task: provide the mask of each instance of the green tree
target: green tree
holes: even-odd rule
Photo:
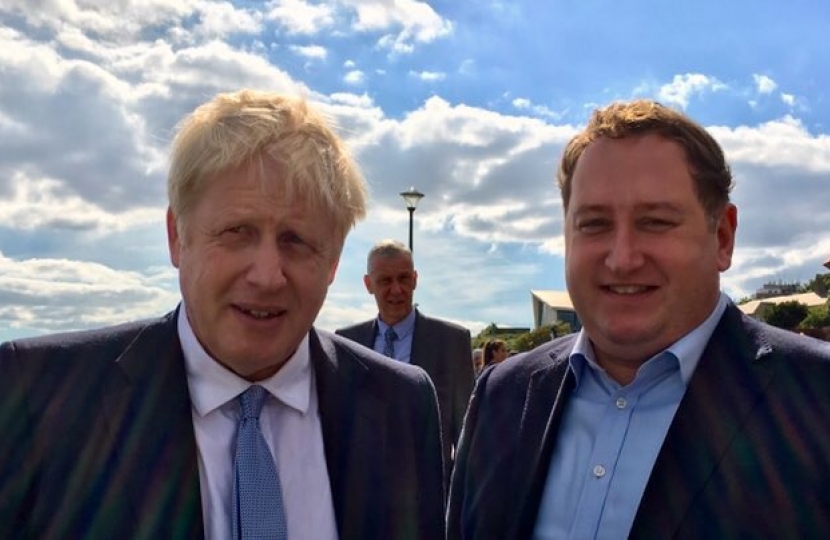
[[[809,310],[807,306],[796,301],[789,301],[769,306],[765,311],[763,315],[764,321],[771,325],[789,330],[793,330],[797,328],[801,322],[805,319],[809,312]]]
[[[801,327],[808,329],[816,329],[830,327],[830,307],[827,304],[815,307],[810,309],[808,314],[800,323]]]
[[[550,340],[551,338],[551,325],[543,325],[532,331],[524,334],[522,334],[514,339],[512,345],[512,349],[521,352],[530,350]]]

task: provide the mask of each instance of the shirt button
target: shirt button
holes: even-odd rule
[[[593,473],[596,478],[602,478],[606,473],[606,472],[605,468],[601,465],[596,465],[593,469]]]
[[[618,397],[616,401],[616,407],[619,409],[624,409],[627,405],[627,400],[622,397]]]

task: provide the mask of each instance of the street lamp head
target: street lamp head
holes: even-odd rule
[[[420,199],[424,197],[424,194],[418,191],[412,186],[408,191],[401,192],[400,195],[405,200],[406,206],[410,211],[414,211]]]

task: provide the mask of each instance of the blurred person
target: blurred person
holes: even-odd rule
[[[486,342],[484,348],[484,366],[487,367],[493,364],[499,363],[505,360],[509,355],[509,353],[505,342],[499,339],[495,339]]]
[[[297,539],[434,538],[443,532],[444,486],[438,410],[433,387],[422,369],[395,362],[312,326],[333,281],[346,234],[365,213],[365,182],[346,149],[322,117],[304,99],[247,90],[217,96],[185,118],[173,143],[168,183],[167,229],[171,262],[178,270],[182,301],[176,309],[161,318],[95,330],[4,342],[0,351],[0,538],[125,538],[286,538]]]
[[[563,201],[567,287],[583,328],[579,333],[561,337],[486,371],[479,379],[470,406],[452,480],[448,514],[449,539],[772,538],[822,538],[830,536],[830,434],[825,425],[830,413],[830,344],[767,326],[744,315],[720,290],[719,275],[731,266],[738,212],[729,197],[733,181],[722,150],[712,136],[687,116],[649,100],[617,103],[595,111],[586,128],[567,144],[557,175]]]
[[[469,330],[453,323],[424,315],[413,305],[413,295],[416,288],[418,275],[414,265],[411,251],[401,242],[394,240],[383,240],[374,245],[367,256],[367,272],[364,277],[365,289],[374,296],[379,312],[376,318],[338,330],[337,333],[404,363],[412,364],[423,368],[431,378],[436,390],[440,412],[444,449],[444,455],[448,476],[455,446],[459,436],[475,377],[471,360],[471,339]]]
[[[472,358],[474,373],[477,376],[483,369],[484,365],[483,348],[476,348],[472,350]]]

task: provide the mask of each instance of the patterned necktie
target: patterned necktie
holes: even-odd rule
[[[259,417],[267,392],[262,386],[254,385],[239,396],[241,414],[239,419],[234,467],[233,500],[233,540],[262,539],[287,540],[287,527],[279,479],[274,461],[260,429]]]
[[[384,353],[387,356],[391,358],[395,358],[394,353],[394,341],[398,338],[393,328],[390,325],[386,330],[384,336],[385,340]]]

